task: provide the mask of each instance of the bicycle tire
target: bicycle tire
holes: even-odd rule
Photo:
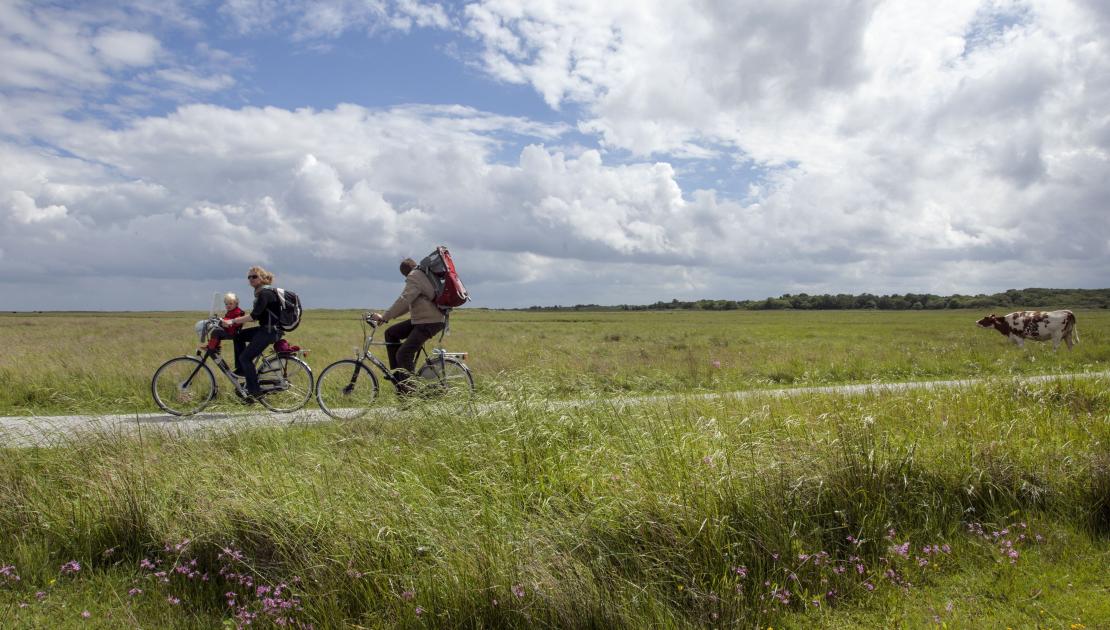
[[[201,411],[214,399],[217,391],[216,380],[211,368],[202,361],[192,357],[185,356],[173,358],[163,363],[155,372],[151,380],[151,394],[158,407],[170,414],[178,416],[192,415]]]
[[[311,368],[303,361],[295,357],[280,356],[269,361],[276,368],[259,374],[259,385],[263,390],[263,394],[258,401],[269,410],[280,413],[288,413],[301,409],[311,399],[314,389],[314,383]]]
[[[470,396],[474,390],[474,382],[472,374],[467,366],[457,359],[451,358],[444,359],[441,368],[441,360],[437,358],[431,358],[417,371],[421,381],[421,393],[430,397],[463,396]]]
[[[316,384],[316,397],[318,405],[326,414],[335,419],[348,420],[356,419],[365,415],[378,393],[379,385],[376,375],[363,362],[350,359],[344,359],[330,364],[321,372]]]

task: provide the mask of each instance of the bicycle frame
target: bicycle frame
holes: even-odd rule
[[[364,343],[361,349],[356,355],[356,360],[360,362],[367,361],[376,367],[382,374],[384,378],[396,387],[398,385],[398,381],[386,364],[380,359],[370,352],[370,348],[375,345],[382,346],[386,346],[388,342],[373,342],[374,337],[380,324],[370,324],[370,333],[367,335],[364,331]],[[358,372],[356,371],[352,378],[352,385],[357,380]],[[364,320],[363,325],[365,331],[366,323]]]
[[[389,342],[374,342],[373,340],[378,328],[382,324],[370,324],[370,330],[369,334],[364,333],[364,343],[361,349],[356,349],[356,361],[367,361],[379,369],[385,379],[397,387],[400,382],[397,378],[383,361],[370,352],[371,346],[386,346]],[[435,348],[432,354],[428,353],[422,344],[415,358],[415,364],[419,365],[421,356],[425,357],[425,362],[430,364],[438,358],[440,370],[445,370],[447,359],[452,358],[465,361],[469,354],[465,352],[448,352],[441,348]],[[352,385],[357,381],[358,373],[356,370],[352,377]],[[363,319],[364,331],[367,323]]]
[[[189,383],[209,360],[217,367],[219,372],[223,374],[232,385],[232,389],[242,396],[246,396],[247,392],[245,383],[240,382],[240,377],[234,374],[233,369],[228,364],[219,351],[206,348],[202,354],[199,349],[196,354],[201,357],[200,362],[186,381],[185,385]],[[268,365],[272,360],[282,356],[271,348],[268,352],[259,356],[257,360],[259,367]],[[259,369],[259,384],[271,384],[262,378],[263,370]],[[295,355],[302,355],[298,351]]]

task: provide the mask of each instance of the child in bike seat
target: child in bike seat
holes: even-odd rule
[[[242,326],[241,325],[230,325],[225,328],[217,328],[211,332],[210,337],[206,346],[208,350],[219,351],[221,339],[232,339]],[[230,319],[242,316],[244,312],[239,306],[239,302],[235,293],[226,293],[223,299],[226,312],[222,319]]]

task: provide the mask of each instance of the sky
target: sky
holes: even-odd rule
[[[447,3],[405,0],[127,0],[64,2],[0,0],[0,310],[206,310],[214,292],[248,292],[246,269],[261,264],[312,308],[387,307],[401,290],[398,261],[447,245],[478,307],[644,303],[675,299],[756,299],[788,293],[976,293],[1028,287],[1099,288],[1110,286],[1110,4],[1102,0],[785,0],[774,2],[740,0],[481,0]]]

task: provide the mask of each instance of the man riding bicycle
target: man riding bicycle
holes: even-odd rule
[[[393,325],[386,330],[385,335],[389,366],[397,380],[398,395],[409,395],[413,390],[412,384],[407,382],[414,372],[416,356],[426,341],[442,331],[445,325],[445,314],[434,302],[435,288],[430,280],[413,259],[406,258],[400,262],[400,272],[405,278],[405,286],[399,297],[385,313],[374,313],[369,316],[370,321],[385,323],[408,312],[411,319]]]

